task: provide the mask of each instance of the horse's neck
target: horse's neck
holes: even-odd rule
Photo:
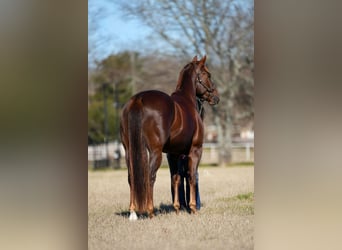
[[[195,105],[196,103],[196,95],[195,82],[195,78],[192,74],[191,72],[186,71],[181,73],[180,75],[175,93],[178,93],[187,98],[187,100],[192,101]]]

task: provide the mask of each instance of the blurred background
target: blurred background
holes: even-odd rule
[[[207,1],[187,0],[133,1],[88,0],[88,166],[94,168],[108,166],[116,168],[125,167],[123,157],[124,151],[120,143],[119,132],[119,118],[122,107],[132,95],[142,90],[157,89],[170,94],[174,91],[180,70],[196,55],[201,56],[207,55],[207,64],[212,74],[212,79],[218,87],[221,101],[216,107],[205,106],[205,145],[201,164],[225,166],[234,163],[253,164],[254,158],[254,2],[250,0],[211,0]]]

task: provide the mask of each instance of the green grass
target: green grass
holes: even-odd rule
[[[238,195],[233,197],[229,197],[219,198],[215,200],[216,204],[215,209],[213,209],[209,212],[214,212],[223,214],[226,213],[233,214],[241,216],[245,215],[254,215],[254,195],[253,191],[248,193]]]
[[[252,192],[251,192],[244,194],[240,194],[233,198],[237,198],[238,200],[242,200],[253,201],[254,199],[254,193]]]

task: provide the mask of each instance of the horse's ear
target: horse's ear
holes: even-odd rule
[[[198,61],[197,56],[198,55],[194,56],[194,59],[193,57],[192,62],[197,62]]]
[[[199,64],[202,65],[204,65],[206,61],[206,55],[203,55],[205,56],[201,59]]]

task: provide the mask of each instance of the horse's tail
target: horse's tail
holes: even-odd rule
[[[142,119],[143,113],[141,100],[142,99],[138,98],[132,103],[128,117],[129,144],[130,174],[131,192],[133,192],[135,199],[136,211],[146,211],[147,199],[148,195],[150,191],[150,184],[149,167],[147,154],[146,143],[143,136],[142,123]]]

